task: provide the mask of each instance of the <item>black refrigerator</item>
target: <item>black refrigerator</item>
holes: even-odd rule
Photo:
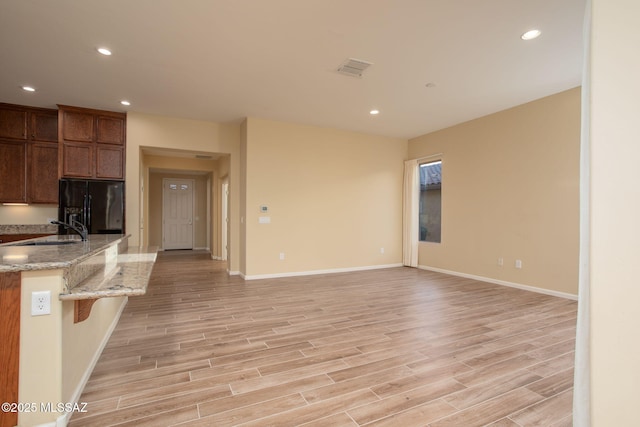
[[[90,234],[124,234],[125,230],[124,219],[124,181],[110,181],[67,179],[60,179],[59,184],[59,208],[58,219],[66,223],[76,220],[84,224],[87,228]],[[58,234],[74,234],[60,225]]]

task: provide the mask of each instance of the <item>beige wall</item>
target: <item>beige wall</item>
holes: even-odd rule
[[[57,206],[4,206],[0,205],[0,224],[4,225],[23,224],[27,225],[36,224],[47,224],[47,219],[57,219],[58,215],[58,210]]]
[[[63,291],[62,270],[49,270],[43,271],[23,272],[21,282],[20,341],[19,390],[19,401],[41,403],[63,401],[62,388],[62,348],[61,344],[62,326],[62,303],[56,297]],[[51,315],[31,316],[30,310],[31,304],[31,294],[35,291],[51,291]],[[34,413],[19,413],[18,422],[20,426],[32,426],[56,420],[58,415],[38,411]]]
[[[247,238],[246,234],[247,230],[246,224],[247,206],[247,201],[246,197],[247,191],[247,140],[248,136],[247,127],[248,127],[246,118],[242,124],[241,131],[240,154],[240,190],[241,198],[239,202],[240,220],[240,255],[239,272],[246,273],[246,252]]]
[[[577,295],[579,205],[580,88],[571,90],[420,137],[409,140],[409,158],[419,158],[441,153],[443,182],[442,189],[442,244],[421,243],[419,249],[419,265],[522,285],[531,286],[573,295]],[[523,269],[515,269],[515,259],[522,259]],[[497,261],[502,256],[505,264],[500,268]]]
[[[591,371],[592,427],[638,426],[638,385],[640,381],[640,342],[638,338],[640,287],[637,268],[640,257],[640,198],[639,173],[640,145],[639,141],[640,57],[637,53],[640,45],[640,3],[632,0],[593,0],[591,46],[590,77],[591,191],[590,291],[591,299]]]
[[[131,234],[130,245],[135,246],[149,243],[145,231],[145,202],[148,198],[143,189],[149,178],[149,168],[141,152],[146,147],[225,154],[229,155],[228,173],[230,190],[229,217],[230,238],[229,269],[238,270],[240,252],[239,243],[239,207],[240,195],[238,190],[239,176],[240,124],[224,124],[134,113],[129,113],[127,117],[127,155],[126,184],[127,210],[126,214],[127,232]]]
[[[56,297],[64,290],[62,270],[45,270],[22,272],[21,293],[21,307],[19,399],[21,403],[34,402],[38,404],[38,411],[20,413],[18,421],[20,426],[33,426],[54,421],[64,415],[60,413],[46,413],[40,411],[40,403],[73,402],[80,397],[80,387],[87,380],[94,363],[99,355],[98,350],[105,344],[111,329],[117,320],[126,298],[105,298],[97,301],[92,308],[89,318],[81,323],[73,323],[74,315],[74,302],[62,302]],[[31,316],[30,312],[32,291],[51,291],[51,315]]]
[[[401,263],[402,191],[403,160],[407,157],[407,140],[368,135],[345,131],[249,118],[246,123],[246,236],[246,270],[242,272],[250,277],[255,276],[389,265]],[[260,205],[268,205],[271,223],[259,225]],[[285,260],[278,259],[280,252],[285,254]]]

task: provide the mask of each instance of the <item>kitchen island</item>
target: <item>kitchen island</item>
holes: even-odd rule
[[[16,412],[0,412],[0,426],[27,425],[65,425],[71,415],[67,409],[80,410],[83,405],[75,405],[92,370],[117,323],[128,297],[145,293],[156,255],[157,248],[129,248],[127,235],[90,235],[86,241],[80,241],[78,236],[52,236],[0,245],[0,344],[0,362],[6,374],[0,380],[0,393],[7,402],[16,404],[13,408]]]

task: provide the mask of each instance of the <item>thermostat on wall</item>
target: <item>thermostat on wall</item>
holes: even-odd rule
[[[262,205],[259,207],[260,213],[267,213],[268,211],[268,206],[264,205]]]

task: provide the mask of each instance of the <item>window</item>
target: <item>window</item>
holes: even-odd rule
[[[442,160],[419,164],[420,186],[419,211],[419,241],[441,243],[441,198],[442,176]]]

